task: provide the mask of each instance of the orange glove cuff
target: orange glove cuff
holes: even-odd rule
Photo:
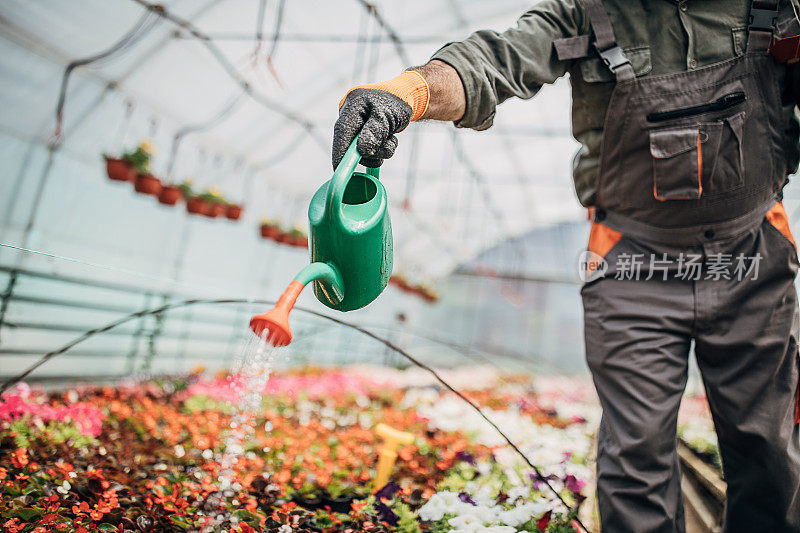
[[[400,98],[408,103],[412,109],[412,114],[411,121],[417,120],[423,116],[427,108],[429,100],[429,87],[422,75],[415,71],[405,71],[398,76],[390,80],[365,85],[361,85],[351,88],[339,104],[339,109],[343,105],[344,101],[349,93],[356,89],[374,89],[386,91]]]

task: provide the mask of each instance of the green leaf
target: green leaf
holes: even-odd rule
[[[42,517],[42,512],[34,508],[21,508],[16,511],[17,515],[26,522],[28,522],[35,518]]]
[[[183,529],[189,529],[192,525],[186,521],[181,517],[172,515],[174,516],[170,516],[170,519],[172,523]]]

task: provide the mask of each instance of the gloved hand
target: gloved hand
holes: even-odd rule
[[[385,82],[355,87],[351,89],[340,103],[340,113],[334,127],[332,162],[335,170],[355,136],[360,133],[357,148],[362,157],[362,164],[371,168],[376,168],[393,155],[398,143],[395,134],[406,128],[411,121],[419,119],[424,113],[427,106],[429,95],[427,84],[420,74],[414,71],[407,71],[395,78]]]

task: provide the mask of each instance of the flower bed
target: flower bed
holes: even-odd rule
[[[0,526],[8,532],[51,531],[213,531],[328,532],[343,531],[461,532],[573,531],[572,515],[477,413],[455,396],[437,388],[420,372],[361,366],[343,369],[301,369],[276,374],[267,381],[255,412],[242,411],[243,401],[254,397],[240,376],[188,377],[110,387],[88,387],[47,394],[22,387],[4,396],[0,405]],[[585,463],[598,410],[592,397],[564,391],[564,385],[577,392],[587,389],[584,383],[546,381],[500,375],[474,368],[446,376],[456,382],[482,382],[467,393],[514,440],[570,505],[582,501],[591,474]],[[373,428],[379,421],[415,435],[414,443],[401,448],[389,485],[372,487],[379,440]],[[252,429],[240,444],[228,437],[243,420]]]
[[[705,395],[701,394],[685,396],[682,401],[678,421],[678,436],[698,457],[721,472],[723,468],[716,434],[711,416],[710,409]]]

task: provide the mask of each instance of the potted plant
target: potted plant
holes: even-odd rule
[[[136,177],[134,184],[135,191],[142,194],[152,195],[158,197],[161,192],[163,187],[160,180],[151,174],[149,173],[144,174],[140,173]]]
[[[186,201],[186,208],[188,213],[193,214],[204,215],[208,209],[208,206],[202,198],[194,192],[191,180],[186,180],[179,185],[179,187]]]
[[[226,206],[225,217],[231,220],[237,220],[241,217],[243,209],[242,205],[228,203]]]
[[[404,275],[399,273],[391,275],[390,282],[396,286],[402,291],[406,292],[409,291],[410,287]]]
[[[439,300],[439,295],[433,288],[425,284],[421,284],[416,287],[417,294],[426,302],[429,303],[434,303]]]
[[[279,223],[270,221],[269,219],[263,219],[261,223],[260,229],[260,233],[263,238],[271,239],[276,240],[280,233],[280,228]]]
[[[184,196],[181,187],[177,185],[173,184],[167,184],[162,187],[162,190],[158,197],[158,201],[163,204],[168,205],[174,205]]]
[[[288,232],[286,241],[285,242],[290,245],[300,247],[308,247],[308,239],[304,232],[299,227],[295,226]]]
[[[198,196],[207,204],[206,210],[203,214],[208,217],[213,218],[219,217],[219,216],[224,214],[226,204],[220,193],[216,189],[212,188]]]
[[[161,181],[150,173],[150,163],[154,149],[152,145],[149,141],[142,141],[135,151],[124,154],[123,158],[133,166],[137,174],[134,183],[134,187],[136,192],[158,196],[160,194],[162,187]]]
[[[291,239],[290,232],[284,231],[283,228],[279,228],[279,230],[278,234],[275,238],[276,242],[284,244],[290,244],[291,243]]]
[[[105,154],[104,157],[106,164],[106,169],[108,177],[112,180],[119,181],[133,181],[136,177],[136,171],[133,165],[125,159],[125,153],[121,158],[116,158]]]

